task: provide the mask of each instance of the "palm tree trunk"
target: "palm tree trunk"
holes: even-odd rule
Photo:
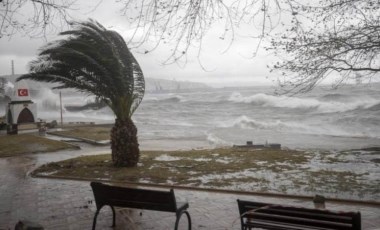
[[[139,146],[137,138],[137,129],[133,122],[129,117],[125,119],[116,119],[113,127],[111,131],[111,140],[112,158],[114,166],[121,167],[132,167],[136,166],[139,160],[140,155]]]

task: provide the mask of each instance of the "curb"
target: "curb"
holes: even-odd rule
[[[46,132],[47,134],[57,136],[68,138],[76,139],[86,143],[92,144],[94,145],[105,146],[110,144],[110,142],[109,140],[103,141],[97,141],[90,139],[85,138],[75,137],[68,135],[54,133],[50,132]]]

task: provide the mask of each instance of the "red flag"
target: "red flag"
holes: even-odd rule
[[[28,93],[28,89],[18,89],[18,96],[22,97],[25,96],[29,96]]]

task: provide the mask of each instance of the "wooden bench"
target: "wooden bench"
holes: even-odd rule
[[[266,203],[237,200],[238,204],[241,222],[241,230],[250,230],[256,228],[275,230],[304,230],[308,229],[313,230],[361,230],[361,216],[360,212],[341,212],[317,209],[313,209],[298,207]]]
[[[188,229],[191,229],[191,219],[187,209],[190,205],[186,202],[180,203],[176,201],[173,189],[169,191],[150,190],[144,189],[131,188],[112,186],[96,182],[91,182],[91,186],[94,194],[97,209],[93,221],[93,230],[95,229],[97,217],[102,207],[107,205],[111,207],[113,215],[113,222],[112,227],[115,227],[115,212],[114,207],[122,207],[169,212],[174,212],[176,215],[175,230],[177,230],[180,218],[184,213],[188,219]]]

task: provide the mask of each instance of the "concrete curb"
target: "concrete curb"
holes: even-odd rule
[[[57,136],[68,138],[76,139],[81,141],[87,143],[100,146],[105,146],[110,144],[110,140],[101,141],[97,141],[90,139],[85,138],[75,137],[68,135],[54,133],[50,132],[47,132],[47,134]]]

